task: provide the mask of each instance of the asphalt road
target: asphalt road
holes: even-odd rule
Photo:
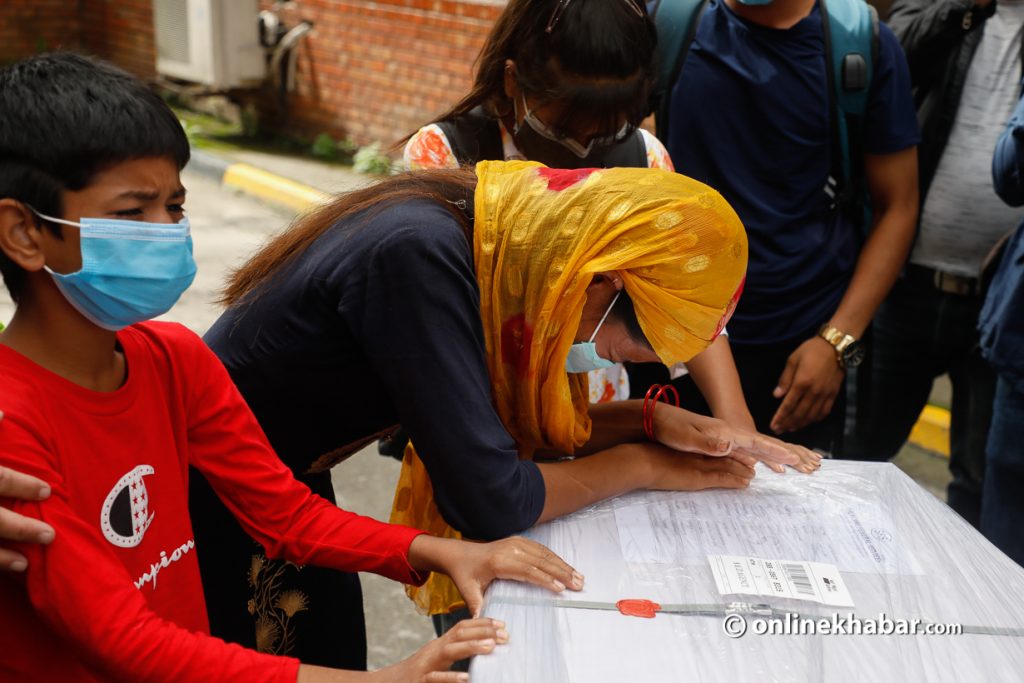
[[[186,207],[191,220],[198,270],[196,281],[164,319],[181,322],[201,335],[216,319],[221,309],[213,302],[227,275],[270,235],[287,226],[291,213],[259,203],[247,196],[229,191],[203,176],[186,172],[182,177],[189,192]],[[397,583],[372,575],[363,574],[364,602],[367,621],[370,669],[374,669],[399,660],[414,651],[434,635],[428,618],[417,614]],[[383,520],[387,520],[399,467],[398,462],[378,456],[372,446],[335,468],[333,477],[339,502],[342,507]],[[895,461],[924,486],[942,499],[948,476],[945,461],[913,447],[907,447]],[[14,306],[0,287],[0,321],[10,320]]]

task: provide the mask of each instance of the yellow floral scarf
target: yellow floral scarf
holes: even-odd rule
[[[569,454],[588,440],[590,431],[585,374],[569,375],[564,364],[579,327],[587,288],[595,274],[616,270],[622,278],[646,338],[666,366],[691,359],[715,339],[736,306],[746,269],[747,241],[740,220],[723,198],[708,186],[676,173],[651,169],[555,170],[533,162],[482,162],[477,165],[478,184],[475,195],[474,257],[493,398],[498,414],[526,457],[539,448],[554,448]],[[461,537],[439,517],[426,470],[410,444],[406,451],[390,521],[423,529],[440,536]],[[461,597],[448,578],[434,574],[423,588],[406,588],[419,608],[431,614],[445,613],[463,605]]]

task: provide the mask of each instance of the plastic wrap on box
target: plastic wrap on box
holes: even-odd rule
[[[532,529],[526,535],[552,548],[587,577],[585,590],[557,595],[524,584],[497,581],[487,592],[484,614],[507,622],[511,642],[472,662],[471,677],[475,683],[591,683],[603,681],[995,681],[1024,680],[1024,571],[948,508],[891,464],[827,461],[810,477],[791,471],[779,476],[762,467],[748,490],[686,493],[642,492],[620,497]],[[730,555],[825,563],[837,566],[855,606],[834,607],[798,599],[719,593],[707,556]],[[809,619],[852,616],[884,626],[879,617],[963,626],[962,635],[864,635],[797,635],[757,635],[754,620],[790,612]],[[658,613],[652,618],[628,617],[609,607],[623,599],[647,599],[684,613]],[[722,622],[731,614],[742,615],[749,631],[741,637],[727,637]],[[582,608],[565,605],[564,600],[581,601]]]

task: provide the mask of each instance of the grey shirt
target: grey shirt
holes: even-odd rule
[[[993,192],[991,162],[995,144],[1011,115],[1020,95],[1021,67],[1020,51],[1024,22],[1024,0],[999,0],[995,14],[985,22],[983,37],[970,65],[960,103],[952,129],[922,211],[919,236],[911,257],[912,263],[959,275],[977,277],[985,256],[1000,237],[1024,218],[1024,209],[1007,207]]]

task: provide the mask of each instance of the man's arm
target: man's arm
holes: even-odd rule
[[[851,283],[829,324],[857,338],[862,336],[880,304],[895,282],[906,260],[914,235],[918,212],[917,155],[915,146],[893,154],[865,155],[865,166],[874,212],[873,229],[859,257]],[[775,396],[784,398],[772,421],[772,429],[779,433],[795,430],[822,419],[829,414],[843,379],[843,372],[837,363],[835,349],[824,339],[815,337],[806,341],[792,354],[782,375]]]

